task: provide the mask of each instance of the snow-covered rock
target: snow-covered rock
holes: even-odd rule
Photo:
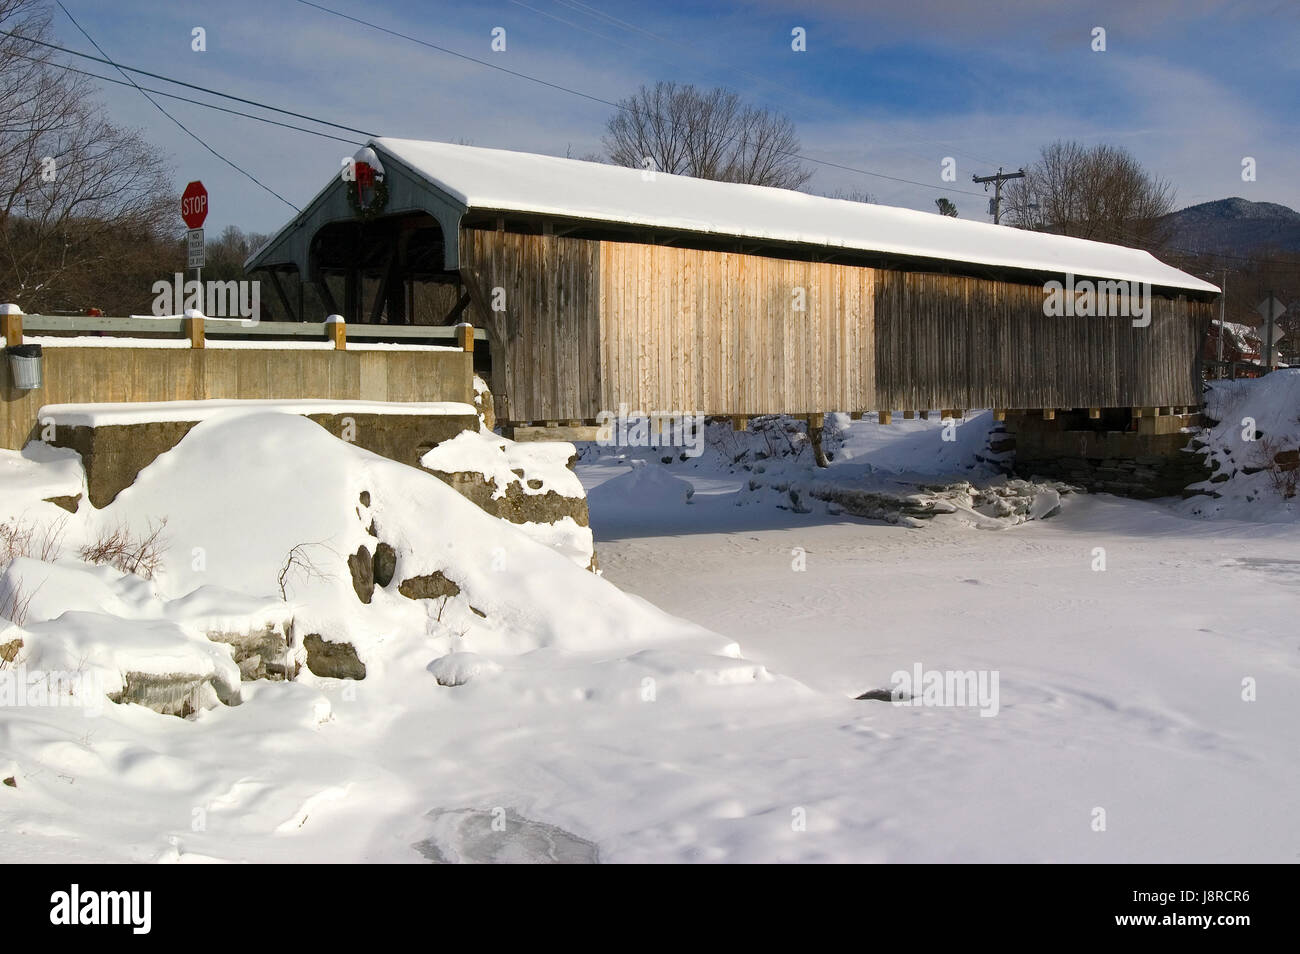
[[[561,442],[516,442],[485,431],[466,431],[430,450],[420,460],[422,466],[486,512],[514,524],[537,541],[565,555],[583,568],[595,568],[594,542],[589,525],[588,507],[583,487],[570,467],[576,455],[573,444]]]
[[[450,687],[461,686],[482,675],[492,675],[501,671],[500,665],[478,654],[470,652],[454,652],[432,661],[427,668],[441,686]]]
[[[1213,476],[1188,488],[1198,494],[1174,506],[1181,512],[1191,516],[1247,520],[1300,521],[1300,369],[1280,369],[1256,379],[1223,380],[1208,382],[1204,413],[1209,425],[1192,439],[1187,452],[1204,454]]]

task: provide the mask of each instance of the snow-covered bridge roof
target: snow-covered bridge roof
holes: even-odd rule
[[[393,157],[465,208],[524,213],[830,247],[1006,268],[1144,282],[1157,286],[1199,292],[1219,292],[1218,287],[1164,263],[1145,250],[965,220],[901,208],[821,197],[783,189],[719,182],[660,173],[652,177],[637,169],[556,157],[428,141],[382,138],[371,143],[381,154]]]

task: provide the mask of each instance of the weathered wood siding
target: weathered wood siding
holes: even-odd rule
[[[490,322],[494,383],[500,419],[520,421],[594,419],[601,410],[674,411],[746,415],[784,412],[817,412],[871,407],[874,370],[872,319],[874,276],[870,269],[662,246],[467,229],[462,232],[461,271],[484,305],[477,311]],[[503,290],[505,312],[491,311],[493,290]],[[795,289],[802,288],[804,311],[795,310]]]
[[[598,242],[578,239],[466,229],[461,231],[461,274],[475,299],[477,316],[487,321],[493,364],[493,387],[498,420],[562,420],[594,418],[602,407],[599,335]],[[503,311],[493,310],[494,289],[501,289]]]
[[[462,231],[461,274],[475,294],[477,316],[489,323],[498,418],[504,421],[591,420],[602,410],[681,411],[720,415],[960,408],[1046,408],[1199,405],[1198,354],[1212,305],[1153,297],[1151,325],[1139,328],[1128,317],[1046,317],[1042,285],[811,262],[657,245],[467,229]],[[491,311],[494,288],[503,290],[505,311]],[[805,311],[795,310],[796,288],[805,289]]]
[[[604,406],[612,409],[625,402],[632,410],[695,411],[711,414],[752,415],[785,412],[819,412],[869,407],[874,389],[873,314],[874,276],[870,269],[721,252],[617,242],[601,242],[600,303]]]
[[[876,300],[876,365],[877,399],[880,409],[1094,407],[1193,405],[1201,403],[1196,365],[1210,305],[1153,297],[1150,325],[1136,328],[1128,317],[1045,317],[1043,287],[952,276],[879,270]]]

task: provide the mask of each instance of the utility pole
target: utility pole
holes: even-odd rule
[[[1273,370],[1275,361],[1275,323],[1277,315],[1274,308],[1274,298],[1272,290],[1267,292],[1266,325],[1266,352],[1265,367],[1267,372]]]
[[[996,174],[988,176],[972,176],[974,182],[984,184],[986,193],[989,182],[994,183],[995,190],[992,202],[992,211],[994,224],[1000,224],[1000,208],[1002,184],[1006,181],[1026,177],[1023,167],[1014,173],[1004,173],[1001,166]]]
[[[1226,285],[1227,269],[1224,267],[1220,300],[1220,309],[1219,326],[1217,336],[1217,354],[1216,377],[1221,378],[1225,377],[1223,368],[1224,354],[1224,339],[1226,332],[1225,321]]]

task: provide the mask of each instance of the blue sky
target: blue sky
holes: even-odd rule
[[[810,191],[867,190],[883,203],[933,211],[935,197],[948,195],[965,218],[986,220],[986,197],[970,176],[1032,162],[1042,145],[1062,137],[1124,146],[1176,187],[1178,207],[1232,195],[1300,207],[1300,3],[1200,0],[1074,3],[1045,0],[778,3],[774,2],[616,2],[612,0],[490,0],[479,2],[320,0],[323,5],[608,101],[660,79],[728,86],[753,102],[783,110],[795,120],[806,156],[920,183],[913,185],[817,165]],[[578,156],[596,152],[611,108],[349,23],[293,0],[224,0],[220,2],[63,0],[68,9],[111,56],[123,63],[382,134]],[[299,207],[309,200],[354,147],[163,99],[165,106],[218,150]],[[202,149],[132,90],[105,85],[102,99],[111,118],[140,129],[170,160],[179,190],[189,179],[203,179],[211,196],[210,230],[234,224],[251,231],[272,232],[294,212]],[[93,53],[89,43],[56,7],[54,25],[60,44]],[[191,52],[191,29],[206,29],[207,52]],[[807,30],[807,52],[791,51],[791,29]],[[956,159],[957,182],[940,181],[942,159]],[[491,52],[491,30],[505,27],[507,51]],[[1257,181],[1241,181],[1241,160],[1256,158]],[[1106,52],[1091,51],[1092,30],[1106,29]]]

